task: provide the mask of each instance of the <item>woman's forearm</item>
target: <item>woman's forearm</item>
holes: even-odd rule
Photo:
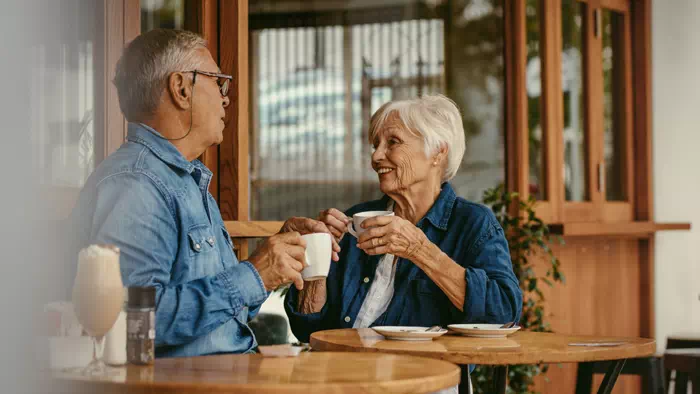
[[[326,302],[327,293],[326,288],[326,278],[314,281],[306,281],[304,284],[304,289],[299,292],[297,310],[303,314],[308,314],[320,312]]]
[[[464,309],[464,301],[466,293],[466,270],[438,248],[436,245],[430,242],[426,242],[426,244],[415,252],[411,260],[423,270],[447,296],[450,301],[462,312]]]

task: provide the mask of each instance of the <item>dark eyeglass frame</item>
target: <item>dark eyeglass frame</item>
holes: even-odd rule
[[[217,84],[221,93],[222,97],[226,97],[229,91],[230,83],[233,79],[233,76],[225,74],[209,72],[205,71],[197,70],[193,70],[189,71],[182,71],[188,73],[193,73],[193,85],[195,84],[197,75],[200,74],[211,77],[217,78]]]

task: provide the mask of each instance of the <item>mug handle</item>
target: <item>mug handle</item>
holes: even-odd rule
[[[358,234],[356,232],[353,227],[354,223],[351,221],[347,226],[348,232],[356,238],[359,238]]]

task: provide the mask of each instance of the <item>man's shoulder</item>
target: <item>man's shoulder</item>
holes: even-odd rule
[[[475,225],[494,225],[498,224],[497,218],[490,208],[482,204],[473,202],[460,197],[456,197],[453,207],[452,216],[459,219],[462,219]]]
[[[106,158],[94,171],[89,182],[93,187],[98,188],[103,185],[111,183],[142,183],[151,184],[157,187],[162,193],[176,186],[174,185],[168,185],[178,178],[172,169],[145,146],[131,142],[126,142],[115,152]]]
[[[462,239],[468,251],[473,251],[478,249],[486,240],[491,239],[501,231],[501,226],[495,214],[488,206],[470,201],[460,197],[456,197],[455,201],[448,225],[448,232],[455,232]]]

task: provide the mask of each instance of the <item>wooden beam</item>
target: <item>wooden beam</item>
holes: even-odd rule
[[[597,26],[602,25],[602,14],[599,4],[599,0],[590,0],[585,8],[583,34],[584,38],[583,43],[584,54],[583,58],[584,74],[584,118],[585,150],[586,186],[592,206],[594,220],[600,220],[603,202],[605,195],[604,177],[600,175],[604,173],[603,150],[604,110],[603,97],[602,42],[602,31],[596,35]]]
[[[252,238],[269,237],[279,232],[284,223],[281,221],[225,221],[226,228],[232,238]]]
[[[116,70],[116,65],[122,53],[124,45],[124,16],[125,8],[123,0],[112,1],[108,0],[103,0],[104,13],[103,18],[104,34],[104,57],[101,63],[102,67],[98,69],[102,72],[100,80],[101,89],[104,95],[104,105],[103,124],[97,124],[96,130],[104,130],[105,134],[103,150],[103,157],[106,157],[118,149],[124,141],[126,124],[125,120],[119,105],[117,90],[113,83]]]
[[[231,103],[227,113],[228,121],[224,130],[224,139],[219,149],[219,204],[223,219],[243,221],[248,220],[249,214],[249,174],[248,159],[249,155],[248,126],[249,119],[248,112],[249,97],[248,90],[248,0],[231,0],[219,2],[219,19],[226,22],[219,25],[219,64],[224,73],[230,74],[234,76],[230,95]],[[241,244],[239,250],[240,256],[247,257],[247,244]]]
[[[601,5],[603,8],[613,10],[619,12],[628,12],[630,8],[630,0],[600,0]]]
[[[540,14],[542,50],[542,126],[545,149],[545,177],[544,181],[546,193],[546,212],[540,212],[539,203],[537,213],[543,220],[552,222],[562,220],[563,214],[564,188],[564,181],[561,170],[564,166],[563,151],[563,108],[561,55],[562,47],[561,5],[558,1],[542,0],[540,4],[541,10]]]
[[[648,237],[660,231],[682,230],[686,231],[691,229],[691,223],[657,223],[649,221],[643,221],[639,222],[622,222],[616,223],[594,222],[566,223],[554,223],[549,225],[550,232],[555,235],[568,236],[619,236],[642,237]]]
[[[208,48],[214,60],[218,63],[219,59],[218,13],[218,0],[185,0],[185,29],[196,33],[202,36],[207,42]],[[209,187],[209,191],[218,202],[219,200],[219,177],[218,164],[219,146],[213,146],[208,148],[199,159],[213,172],[212,180]]]
[[[124,46],[129,43],[141,33],[141,17],[140,0],[124,0]]]
[[[652,7],[651,0],[639,0],[633,2],[631,11],[632,33],[632,54],[633,66],[632,73],[634,92],[633,110],[634,122],[634,203],[636,220],[645,221],[653,220],[654,216],[653,210],[652,125],[651,20]],[[641,319],[641,334],[647,337],[655,336],[654,283],[654,238],[647,240],[640,241],[640,282],[642,298],[640,305]]]
[[[506,184],[507,190],[520,192],[522,198],[527,198],[529,173],[528,158],[527,105],[525,78],[526,57],[525,2],[518,0],[506,0],[504,5],[507,9],[504,16],[505,66],[506,109],[505,114],[506,150]],[[516,204],[510,209],[517,209]]]

